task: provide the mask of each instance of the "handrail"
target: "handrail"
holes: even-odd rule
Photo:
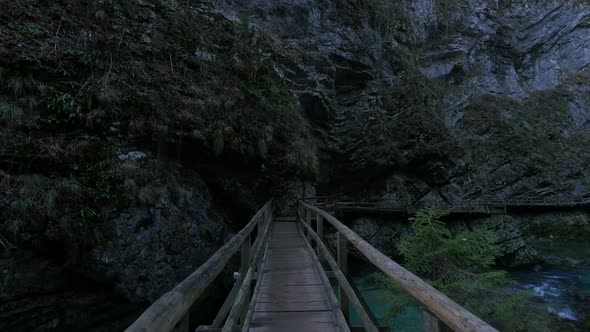
[[[331,286],[330,280],[328,278],[325,273],[318,273],[321,281],[324,286],[328,287],[327,292],[328,301],[332,310],[333,310],[337,323],[341,328],[341,332],[350,332],[350,328],[344,315],[342,310],[338,310],[340,307],[340,303],[339,303]],[[316,254],[315,254],[311,245],[307,239],[303,236],[304,243],[308,249],[311,254],[311,257],[314,263],[315,267],[318,272],[322,269],[322,265],[320,260]]]
[[[254,215],[249,223],[228,242],[224,245],[203,264],[175,287],[171,290],[163,295],[156,301],[130,326],[126,330],[126,332],[149,331],[160,332],[171,331],[186,315],[190,308],[209,285],[222,271],[231,258],[237,253],[244,242],[249,239],[252,232],[259,223],[263,216],[269,212],[272,214],[272,200],[270,200]]]
[[[225,324],[224,325],[222,331],[225,332],[231,332],[234,328],[239,314],[241,313],[243,305],[249,295],[250,288],[250,284],[259,262],[265,253],[265,250],[257,250],[247,271],[241,286],[238,292]],[[260,245],[266,249],[268,242],[267,240],[270,233],[271,222],[266,222],[263,232],[260,238],[261,240]]]
[[[306,223],[301,223],[308,233],[313,237],[323,256],[328,263],[338,281],[343,287],[342,287],[358,315],[363,324],[366,332],[377,332],[378,328],[377,327],[363,307],[360,301],[357,297],[352,287],[343,272],[339,269],[338,264],[334,258],[333,258],[325,244],[321,241],[317,233],[313,231],[312,227]],[[312,255],[315,255],[315,251],[311,250]],[[308,241],[304,237],[304,241]]]
[[[410,294],[429,309],[434,315],[452,329],[459,332],[476,331],[491,332],[498,331],[485,322],[415,275],[398,264],[375,248],[334,217],[325,211],[302,201],[299,203],[310,211],[314,211],[328,222],[349,242],[374,265],[387,275],[395,283]]]

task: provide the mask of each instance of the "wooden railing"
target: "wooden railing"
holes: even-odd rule
[[[189,332],[189,311],[191,307],[222,271],[233,256],[240,251],[241,255],[241,265],[238,278],[225,302],[210,327],[214,329],[222,328],[222,331],[232,331],[243,324],[251,313],[249,311],[249,303],[251,283],[260,268],[270,232],[270,227],[273,216],[273,210],[272,201],[268,201],[256,214],[246,226],[227,243],[223,246],[206,262],[174,288],[162,296],[147,309],[126,331],[130,332],[143,331],[165,332],[170,331]],[[256,239],[252,244],[253,231],[257,228]]]
[[[425,315],[429,324],[428,331],[438,331],[438,319],[454,331],[480,331],[487,332],[498,331],[486,323],[433,287],[395,262],[375,248],[327,212],[315,206],[300,201],[298,212],[298,219],[304,230],[307,240],[315,242],[318,260],[324,260],[328,263],[339,283],[340,303],[343,311],[347,317],[349,302],[360,317],[366,331],[377,331],[377,324],[366,305],[346,278],[347,266],[347,242],[362,254],[366,259],[389,277],[394,283],[407,292],[426,307]],[[324,220],[334,227],[337,233],[337,240],[336,249],[338,259],[334,259],[323,241]],[[316,224],[314,229],[312,225],[312,214],[315,215]],[[431,324],[434,319],[436,324]]]

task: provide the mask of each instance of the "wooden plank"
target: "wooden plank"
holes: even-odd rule
[[[322,285],[266,285],[268,286],[262,285],[260,290],[260,294],[270,293],[274,294],[278,293],[282,295],[287,295],[294,299],[304,296],[309,293],[316,294],[314,293],[322,294],[324,290]]]
[[[303,240],[299,238],[288,238],[284,239],[272,239],[269,244],[271,249],[273,249],[277,247],[283,248],[287,248],[302,247],[303,245]]]
[[[297,231],[296,223],[294,222],[284,222],[276,223],[277,222],[273,223],[273,228],[272,230],[275,235],[283,233],[296,233]]]
[[[291,216],[287,217],[276,217],[275,216],[274,221],[278,223],[283,222],[292,222],[296,221],[296,218]]]
[[[257,312],[289,312],[293,311],[297,312],[314,311],[331,311],[330,307],[327,301],[317,301],[295,302],[288,301],[284,302],[260,302],[256,303],[255,310]]]
[[[271,285],[283,286],[296,285],[321,285],[322,283],[319,277],[314,273],[302,273],[298,271],[289,271],[285,272],[279,272],[265,273],[262,279],[262,286]]]
[[[314,265],[314,261],[295,222],[281,222],[279,226],[274,225],[265,262],[263,268],[260,287],[257,294],[253,313],[249,325],[249,331],[326,331],[337,330],[332,307],[328,301],[325,288]]]
[[[293,327],[298,326],[302,327],[323,325],[328,326],[334,326],[334,319],[331,311],[315,311],[310,312],[256,312],[252,320],[251,327],[266,325],[271,325],[276,327],[285,326],[289,326]]]
[[[279,302],[290,301],[294,302],[315,301],[323,301],[326,299],[322,289],[320,293],[310,291],[298,293],[288,293],[290,294],[282,293],[278,293],[270,292],[262,293],[264,292],[259,293],[257,298],[257,302]]]
[[[312,326],[307,324],[305,327],[299,327],[295,325],[297,327],[289,326],[281,326],[279,331],[276,327],[270,326],[265,326],[253,327],[248,331],[257,332],[337,332],[340,330],[332,324],[317,324]]]

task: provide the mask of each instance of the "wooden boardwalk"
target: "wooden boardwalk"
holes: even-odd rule
[[[352,247],[398,286],[423,305],[423,324],[426,331],[436,332],[450,330],[461,332],[498,332],[494,328],[379,251],[326,211],[300,201],[297,207],[297,217],[277,218],[274,214],[274,205],[271,199],[254,215],[249,223],[226,243],[203,264],[172,289],[157,300],[132,324],[127,328],[126,332],[186,332],[193,331],[210,332],[261,331],[289,332],[294,331],[363,331],[370,332],[389,331],[389,327],[381,326],[358,290],[348,279],[348,247]],[[239,253],[241,259],[240,270],[235,274],[236,280],[229,294],[210,325],[196,325],[193,318],[199,318],[201,312],[193,306],[221,273],[227,273],[228,262]],[[324,226],[330,227],[335,236],[335,254],[324,241]],[[363,326],[349,326],[350,309],[355,310]],[[329,268],[330,275],[337,284],[338,298],[323,268]]]
[[[261,283],[259,291],[256,295],[254,312],[250,324],[250,331],[339,331],[348,329],[339,326],[337,316],[341,313],[339,308],[332,308],[327,294],[329,290],[325,290],[320,273],[325,275],[323,270],[318,269],[295,221],[290,222],[274,221],[266,256],[261,273]]]

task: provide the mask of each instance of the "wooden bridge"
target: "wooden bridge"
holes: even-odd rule
[[[442,329],[457,331],[496,331],[495,329],[380,252],[327,212],[317,207],[300,201],[296,217],[274,217],[272,200],[260,210],[244,228],[222,247],[206,262],[179,284],[156,301],[129,327],[126,331],[188,331],[196,328],[190,319],[199,319],[199,312],[194,312],[193,305],[210,285],[226,268],[232,257],[239,253],[241,266],[233,287],[211,324],[197,327],[197,331],[388,331],[387,327],[380,326],[356,288],[347,278],[347,253],[350,247],[355,249],[396,284],[415,298],[424,308],[423,318],[425,331],[438,331]],[[324,230],[328,226],[336,235],[336,242],[331,246],[324,242]],[[357,313],[363,324],[358,327],[349,325],[350,308]],[[333,288],[329,278],[337,280],[337,292]],[[335,246],[335,254],[330,250]]]
[[[423,208],[430,208],[447,211],[451,214],[504,214],[512,210],[522,209],[543,208],[559,209],[590,206],[590,197],[584,196],[569,199],[524,197],[522,198],[509,200],[491,199],[467,200],[449,202],[429,200],[423,200],[411,202],[400,202],[399,200],[387,199],[364,200],[344,199],[340,199],[336,197],[324,196],[317,197],[307,197],[302,200],[312,203],[334,214],[341,212],[376,213],[394,213],[413,214]]]

